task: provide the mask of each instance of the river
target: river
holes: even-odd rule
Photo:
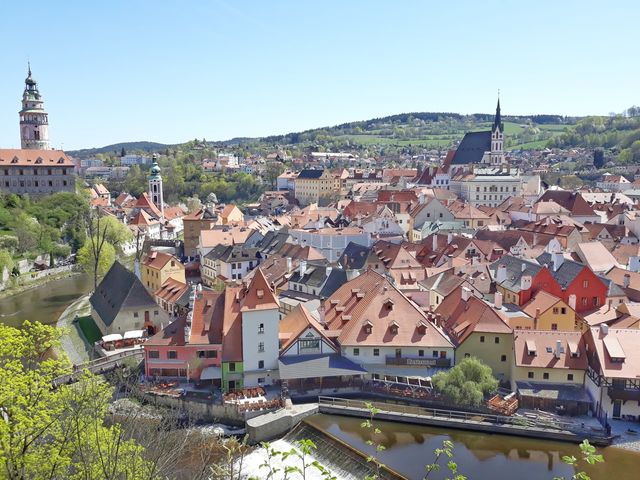
[[[0,322],[13,326],[20,326],[25,320],[36,321],[48,324],[55,324],[58,318],[66,308],[70,304],[79,297],[91,291],[92,283],[86,275],[74,275],[64,278],[50,281],[45,284],[8,297],[0,298]]]
[[[569,443],[472,432],[380,421],[375,421],[375,426],[382,431],[374,440],[385,446],[385,450],[378,453],[365,442],[371,439],[370,431],[361,427],[362,419],[320,414],[308,418],[306,422],[313,427],[334,437],[363,453],[375,455],[388,467],[410,479],[424,478],[426,464],[434,459],[434,450],[442,445],[443,440],[454,441],[454,458],[459,467],[459,472],[472,480],[506,479],[529,480],[551,479],[557,476],[572,477],[574,469],[561,461],[563,455],[573,455],[579,458],[578,446]],[[639,478],[640,454],[612,447],[599,450],[605,456],[605,464],[583,467],[593,480],[603,479],[630,480]],[[349,466],[343,465],[338,455],[331,458],[323,458],[329,468],[334,464],[338,471]],[[446,471],[430,474],[430,479],[443,479]],[[306,435],[302,430],[297,436]],[[323,451],[330,450],[321,445]]]

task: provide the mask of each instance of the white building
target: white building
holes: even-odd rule
[[[360,227],[334,228],[328,227],[324,228],[307,230],[299,229],[288,230],[291,237],[304,247],[309,246],[313,247],[319,251],[331,263],[335,263],[349,243],[353,242],[367,247],[371,245],[371,234],[365,231]]]
[[[271,385],[278,377],[279,337],[279,303],[262,272],[259,268],[249,286],[241,308],[242,322],[243,382],[245,387],[252,387],[260,385]]]

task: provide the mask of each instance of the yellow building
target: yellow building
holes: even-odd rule
[[[446,296],[435,311],[433,321],[445,330],[456,347],[455,356],[455,362],[459,363],[466,358],[475,357],[491,367],[494,376],[503,382],[509,382],[511,373],[513,336],[510,328],[502,311],[495,306],[475,296],[470,288],[462,286]]]
[[[141,280],[146,289],[152,293],[159,289],[167,279],[172,278],[182,283],[186,283],[185,272],[185,266],[174,256],[163,252],[151,251],[146,255],[141,264]]]
[[[513,389],[517,394],[520,408],[537,409],[556,413],[560,412],[572,415],[585,415],[591,407],[591,398],[585,387],[586,373],[588,366],[585,343],[581,332],[535,331],[519,330],[514,332],[514,359],[511,376]]]
[[[549,293],[540,290],[534,294],[530,301],[521,307],[528,317],[521,317],[513,320],[510,324],[514,329],[556,331],[580,331],[584,322],[580,316],[576,314],[575,310],[568,305],[561,299]]]
[[[315,170],[307,169],[300,172],[294,181],[294,191],[296,200],[302,205],[307,205],[311,203],[319,203],[321,199],[330,199],[339,195],[341,187],[341,180],[340,176],[335,176],[328,170]]]

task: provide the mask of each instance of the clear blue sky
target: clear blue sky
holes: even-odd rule
[[[69,150],[140,139],[175,144],[195,137],[218,141],[236,136],[264,136],[411,111],[492,112],[499,87],[504,114],[550,113],[576,115],[617,113],[640,101],[640,65],[638,61],[640,1],[550,1],[522,2],[472,1],[266,1],[34,1],[1,3],[2,45],[0,60],[0,147],[19,146],[18,114],[28,58],[49,112],[51,145]]]

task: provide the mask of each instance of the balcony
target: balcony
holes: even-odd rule
[[[400,357],[392,356],[386,356],[386,365],[398,366],[421,367],[434,367],[447,368],[451,366],[451,359],[447,358],[440,358],[413,356],[404,356]]]
[[[609,387],[608,392],[609,397],[613,400],[620,400],[624,401],[628,400],[635,401],[640,401],[640,389],[636,389],[632,390],[628,389]]]

